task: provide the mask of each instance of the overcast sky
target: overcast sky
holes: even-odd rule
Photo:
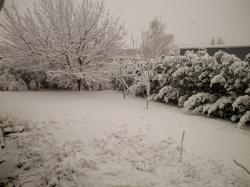
[[[139,41],[141,29],[146,29],[149,23],[154,17],[158,17],[166,24],[168,32],[174,34],[176,43],[180,46],[199,46],[208,45],[213,37],[221,37],[228,45],[246,45],[250,44],[250,0],[105,0],[106,7],[115,15],[119,16],[120,15],[126,26],[128,31],[128,44],[132,42],[130,40],[132,33]],[[32,1],[30,0],[14,0],[21,7]]]

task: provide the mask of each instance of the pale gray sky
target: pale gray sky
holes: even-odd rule
[[[168,32],[174,34],[176,43],[180,46],[186,45],[191,46],[195,45],[196,46],[208,45],[213,37],[221,37],[228,45],[245,45],[250,44],[250,0],[105,0],[106,6],[115,15],[120,15],[128,30],[128,43],[131,43],[130,38],[132,34],[140,40],[140,29],[146,29],[150,21],[155,17],[161,18],[166,24]],[[30,0],[15,0],[19,7],[32,1]]]

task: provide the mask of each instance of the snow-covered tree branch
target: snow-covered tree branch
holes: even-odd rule
[[[3,36],[6,41],[4,46],[8,52],[4,54],[4,58],[15,63],[22,62],[33,64],[39,63],[48,64],[53,64],[54,70],[65,71],[78,74],[87,70],[87,66],[95,60],[104,57],[109,57],[116,54],[120,50],[123,45],[123,40],[125,33],[125,29],[119,18],[112,17],[107,9],[106,10],[102,1],[87,0],[83,0],[78,3],[74,1],[62,0],[40,0],[34,2],[33,9],[28,9],[24,14],[20,14],[14,3],[12,3],[9,9],[4,8],[5,16],[7,21],[2,26],[4,31]]]

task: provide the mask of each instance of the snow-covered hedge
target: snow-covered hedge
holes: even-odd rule
[[[0,63],[0,91],[8,91],[16,90],[16,84],[15,80],[19,79],[24,81],[27,86],[28,90],[50,89],[54,89],[79,90],[80,86],[84,90],[103,90],[112,89],[111,78],[111,71],[107,68],[110,68],[109,65],[104,64],[104,62],[99,62],[94,65],[88,66],[86,71],[80,72],[70,72],[65,70],[57,71],[52,69],[52,70],[48,67],[41,69],[29,67],[25,68],[16,67],[12,66],[7,66]],[[14,81],[11,86],[11,89],[9,90],[9,86],[13,80]]]
[[[184,111],[192,110],[196,110],[202,106],[208,103],[213,103],[216,99],[217,98],[213,95],[208,93],[198,93],[194,95],[190,96],[186,102],[184,102],[183,109],[184,107]],[[202,107],[201,109],[203,109]]]
[[[15,80],[15,76],[7,74],[2,74],[4,75],[0,75],[0,91],[7,91],[9,90],[9,86],[11,82]]]
[[[27,91],[28,89],[27,85],[26,84],[23,80],[19,79],[20,80],[15,81],[17,80],[13,80],[10,84],[8,88],[9,91]]]
[[[250,62],[249,64],[250,55],[248,55],[244,61],[241,60],[234,55],[228,54],[223,51],[219,51],[214,54],[214,56],[210,56],[204,51],[200,51],[196,53],[192,52],[188,52],[183,56],[173,56],[167,57],[163,60],[150,61],[150,87],[151,101],[170,102],[184,108],[185,111],[190,110],[213,117],[218,117],[228,119],[232,119],[232,121],[239,122],[241,126],[247,123],[250,107]],[[145,96],[145,87],[138,85],[137,77],[142,77],[147,68],[146,69],[146,63],[139,62],[128,62],[129,66],[124,66],[122,70],[123,78],[129,88],[136,88],[136,95]],[[116,87],[122,88],[122,83],[118,81]]]

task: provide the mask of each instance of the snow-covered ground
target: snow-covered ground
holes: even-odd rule
[[[233,160],[236,160],[248,168],[250,168],[250,133],[249,129],[239,129],[232,123],[220,120],[206,118],[202,116],[195,116],[184,114],[181,109],[171,106],[158,103],[150,103],[150,109],[145,109],[145,100],[142,98],[128,98],[124,101],[121,93],[113,91],[91,92],[68,92],[41,91],[37,92],[0,92],[0,112],[8,112],[26,119],[42,122],[54,122],[60,125],[55,134],[58,139],[67,140],[79,140],[86,144],[95,139],[100,139],[106,137],[111,134],[124,130],[130,134],[137,134],[138,132],[152,142],[158,142],[164,139],[171,138],[178,144],[181,140],[182,132],[186,132],[184,140],[184,144],[185,154],[196,157],[205,158],[209,160],[215,160],[219,163],[224,163],[225,165],[239,169],[234,165]]]

